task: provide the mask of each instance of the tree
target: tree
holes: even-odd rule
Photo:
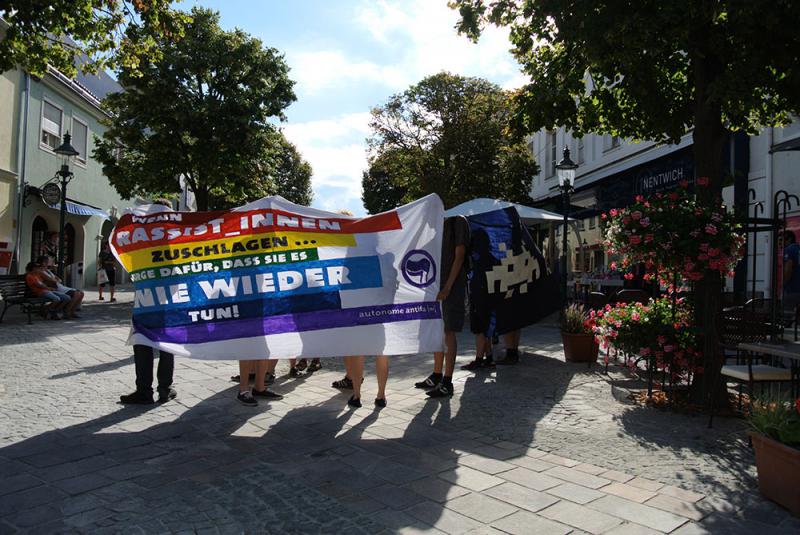
[[[185,13],[171,9],[171,0],[106,0],[102,2],[95,0],[0,0],[0,15],[7,25],[5,36],[0,42],[0,73],[18,66],[37,76],[43,76],[47,71],[48,64],[70,77],[75,77],[78,62],[84,72],[95,73],[98,69],[122,67],[136,72],[141,62],[157,58],[159,50],[157,44],[160,39],[180,39],[187,17]]]
[[[312,168],[302,157],[294,145],[287,140],[281,135],[279,149],[276,156],[277,162],[273,177],[275,190],[270,193],[278,194],[297,204],[310,206],[313,196],[311,185]]]
[[[401,94],[392,96],[385,105],[372,110],[369,169],[364,175],[363,184],[365,206],[371,211],[388,209],[430,193],[438,193],[447,207],[478,197],[498,197],[517,202],[529,202],[530,179],[537,173],[537,166],[525,147],[522,137],[509,132],[508,95],[494,84],[479,78],[469,78],[443,72],[424,79]],[[390,194],[381,198],[374,187]]]
[[[450,5],[460,11],[459,30],[476,40],[486,23],[509,27],[512,51],[531,82],[514,96],[515,126],[526,133],[562,125],[578,134],[593,132],[675,143],[691,128],[696,175],[709,178],[709,186],[698,193],[701,201],[710,207],[720,198],[725,179],[723,153],[730,131],[741,130],[753,134],[764,125],[783,125],[792,113],[800,112],[800,71],[797,67],[797,54],[800,38],[794,23],[800,20],[800,3],[787,0],[695,0],[673,1],[571,0],[515,1],[453,0]],[[707,396],[721,364],[716,358],[717,314],[720,308],[722,280],[718,273],[708,272],[695,288],[696,315],[706,334],[704,346],[705,370],[695,388],[696,400]]]
[[[283,111],[295,98],[285,61],[276,49],[262,47],[262,43],[239,30],[222,31],[219,26],[219,14],[195,7],[191,13],[192,21],[187,25],[184,38],[178,41],[159,40],[161,59],[143,66],[139,74],[123,69],[118,79],[125,90],[108,96],[104,102],[111,115],[102,139],[98,141],[93,156],[100,162],[110,182],[124,198],[179,192],[178,176],[182,176],[195,196],[199,210],[225,208],[274,191],[278,156],[282,149],[282,137],[270,120],[274,118],[284,119]]]

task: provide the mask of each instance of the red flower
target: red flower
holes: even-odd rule
[[[699,186],[705,186],[709,185],[709,178],[707,177],[698,177],[696,180],[696,184]]]
[[[795,402],[795,407],[797,412],[800,413],[800,397],[798,397]]]
[[[689,184],[688,180],[682,180],[678,183],[680,187],[685,189],[688,188]]]

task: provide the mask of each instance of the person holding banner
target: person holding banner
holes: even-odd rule
[[[469,240],[469,224],[464,216],[454,216],[444,219],[441,260],[442,284],[437,298],[441,303],[442,315],[444,322],[446,352],[434,352],[434,372],[423,381],[415,383],[415,387],[428,390],[427,395],[432,398],[449,397],[453,395],[452,379],[457,353],[457,344],[456,333],[463,329],[465,316],[466,280],[466,269],[465,262],[467,247]]]
[[[361,387],[363,382],[364,366],[365,356],[358,356],[356,357],[345,357],[345,364],[347,371],[347,376],[352,379],[353,394],[348,401],[348,405],[355,408],[360,408],[362,405],[360,400],[361,396]],[[386,407],[386,398],[385,389],[388,381],[389,365],[389,360],[387,356],[381,355],[377,355],[375,359],[376,374],[378,382],[378,392],[374,403],[376,407],[381,408]]]
[[[263,398],[267,400],[279,400],[284,397],[269,390],[265,384],[265,376],[269,362],[266,358],[258,360],[239,360],[239,367],[240,371],[239,392],[236,399],[243,405],[254,407],[258,405],[256,397]],[[255,376],[252,390],[249,383],[249,378],[251,367],[251,362],[255,370]]]

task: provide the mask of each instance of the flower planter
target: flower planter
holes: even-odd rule
[[[783,506],[795,515],[800,516],[800,466],[800,450],[790,447],[759,433],[751,432],[750,435],[755,451],[756,464],[760,491],[767,498]]]
[[[597,343],[593,334],[571,333],[561,332],[566,362],[596,362],[599,348]]]

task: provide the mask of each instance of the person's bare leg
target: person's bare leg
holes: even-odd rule
[[[444,376],[452,378],[456,361],[457,349],[457,344],[456,333],[452,331],[445,331],[445,341],[446,347]]]
[[[433,374],[442,374],[443,367],[445,354],[444,352],[434,352],[434,365]]]
[[[270,361],[265,359],[263,360],[258,360],[254,362],[255,371],[254,390],[262,392],[266,389],[265,382],[265,374]]]
[[[360,400],[361,396],[361,388],[363,380],[364,370],[364,356],[345,357],[350,360],[350,367],[348,371],[348,375],[351,379],[353,384],[353,400]]]
[[[375,364],[378,387],[377,399],[385,400],[386,396],[385,389],[388,381],[389,367],[389,360],[387,356],[380,355],[375,357]]]
[[[110,299],[112,300],[114,299],[115,287],[116,286],[112,285],[110,287]]]
[[[274,374],[278,361],[278,359],[269,359],[268,362],[266,369],[266,373]]]
[[[250,390],[249,379],[249,375],[252,369],[252,361],[246,360],[239,360],[239,368],[240,372],[239,377],[239,388],[240,392],[244,392]]]

